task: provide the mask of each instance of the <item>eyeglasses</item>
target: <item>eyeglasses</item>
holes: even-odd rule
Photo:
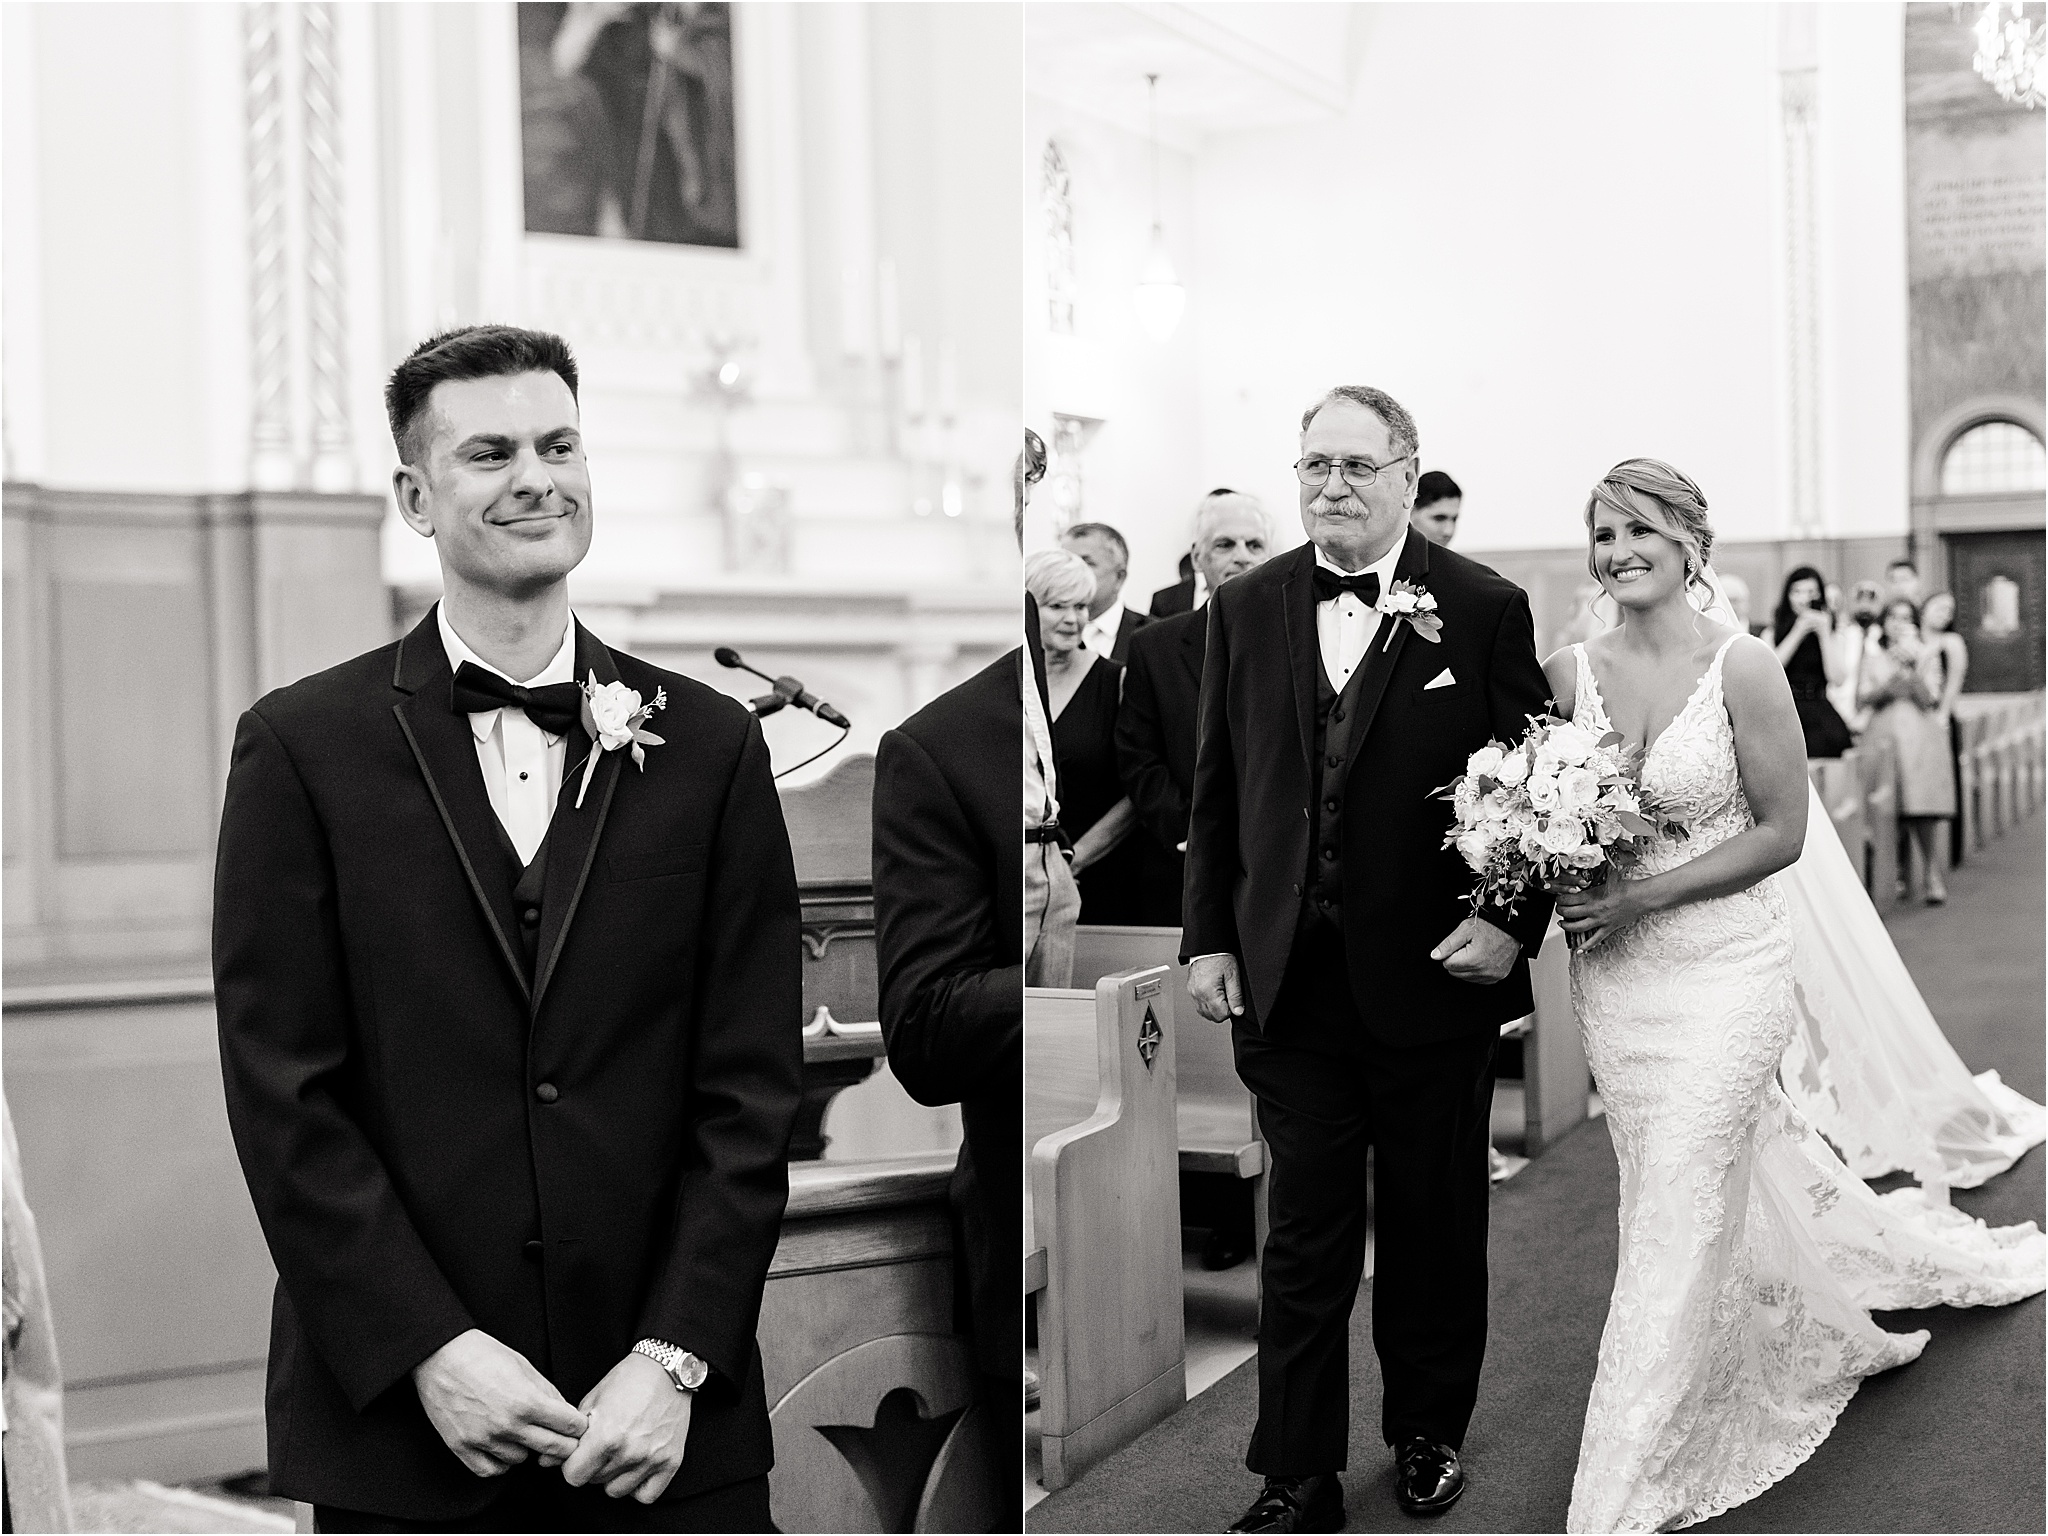
[[[1339,471],[1346,483],[1354,488],[1363,489],[1375,483],[1381,473],[1410,458],[1412,454],[1378,465],[1362,459],[1348,458],[1334,461],[1321,455],[1306,456],[1294,464],[1299,481],[1305,486],[1316,487],[1326,484],[1333,468]]]

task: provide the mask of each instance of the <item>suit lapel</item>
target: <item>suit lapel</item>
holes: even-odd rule
[[[567,736],[562,785],[548,835],[541,928],[531,1003],[536,1014],[557,964],[589,874],[621,771],[620,760],[629,755],[627,748],[602,753],[581,807],[575,806],[592,740],[579,724]],[[576,627],[576,681],[585,683],[594,672],[600,684],[619,681],[616,666],[607,648],[578,623]]]
[[[1180,647],[1180,659],[1190,681],[1199,697],[1206,647],[1206,622],[1187,625],[1182,636]]]
[[[1313,586],[1314,546],[1304,545],[1296,552],[1294,568],[1282,584],[1281,593],[1293,695],[1303,762],[1312,766],[1314,753],[1313,730],[1317,692],[1314,670],[1321,665]]]
[[[1373,724],[1396,667],[1411,636],[1411,625],[1384,614],[1364,662],[1357,707],[1360,717],[1350,739],[1349,760],[1344,767],[1347,777]],[[1426,576],[1428,541],[1411,528],[1406,535],[1406,544],[1393,572],[1395,581],[1420,581]]]
[[[488,798],[468,718],[452,711],[452,672],[438,631],[437,607],[400,643],[393,685],[406,695],[392,709],[413,752],[473,892],[486,917],[499,950],[523,996],[528,990],[521,959],[511,940],[515,919],[509,881],[483,878],[506,861],[500,845],[502,830]]]

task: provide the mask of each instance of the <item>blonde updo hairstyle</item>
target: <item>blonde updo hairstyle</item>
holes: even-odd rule
[[[1589,539],[1586,567],[1597,582],[1591,539],[1596,509],[1603,505],[1623,516],[1638,519],[1659,530],[1686,550],[1686,589],[1712,593],[1704,573],[1710,559],[1714,538],[1704,494],[1693,480],[1666,462],[1647,458],[1633,458],[1617,464],[1593,488],[1584,512]]]

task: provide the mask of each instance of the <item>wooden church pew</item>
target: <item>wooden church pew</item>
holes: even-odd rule
[[[1178,1409],[1186,1399],[1175,1117],[1176,1033],[1168,967],[1155,966],[1101,978],[1091,991],[1035,988],[1026,991],[1026,1127],[1029,1156],[1025,1280],[1035,1297],[1039,1327],[1043,1484],[1055,1490]]]

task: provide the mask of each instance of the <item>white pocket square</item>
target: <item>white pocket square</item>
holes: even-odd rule
[[[1426,685],[1423,691],[1451,686],[1455,683],[1455,679],[1450,669],[1446,668]]]

